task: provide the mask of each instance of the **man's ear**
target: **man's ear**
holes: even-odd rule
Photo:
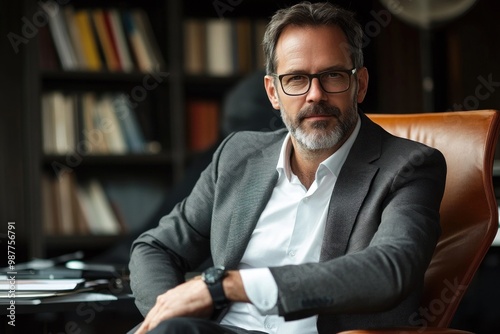
[[[368,71],[366,67],[361,67],[357,72],[357,81],[358,85],[357,98],[357,102],[359,103],[363,102],[364,99],[366,95],[368,87],[369,77]]]
[[[272,76],[266,75],[264,78],[264,84],[267,94],[268,97],[274,109],[279,110],[280,110],[280,107],[276,88],[274,84],[275,80],[276,79]]]

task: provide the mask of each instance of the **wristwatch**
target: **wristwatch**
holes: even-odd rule
[[[215,266],[207,269],[203,272],[201,276],[202,280],[206,283],[209,291],[211,295],[213,302],[214,308],[219,310],[225,308],[229,303],[225,295],[222,284],[223,280],[226,275],[226,270],[224,266]]]

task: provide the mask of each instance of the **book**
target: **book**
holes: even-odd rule
[[[90,16],[89,11],[85,9],[79,9],[74,12],[74,19],[75,23],[78,27],[80,35],[82,47],[85,59],[86,69],[92,71],[96,71],[101,70],[103,66],[101,58],[99,51],[96,37],[94,33]]]
[[[112,99],[114,98],[109,94],[105,94],[97,101],[96,112],[100,126],[99,128],[103,135],[109,153],[114,154],[125,154],[128,150],[122,129],[121,124],[116,116]]]
[[[106,65],[108,70],[113,71],[118,71],[122,69],[119,62],[118,55],[112,41],[112,37],[108,28],[106,24],[105,14],[102,8],[92,9],[91,14],[92,18],[98,38],[101,47],[104,55]]]
[[[55,145],[55,153],[62,154],[67,153],[68,142],[67,133],[67,125],[66,114],[69,112],[66,110],[67,104],[65,100],[66,98],[61,91],[56,91],[52,93],[52,113],[54,114],[53,119],[54,123]]]
[[[51,35],[48,25],[44,25],[39,28],[39,42],[40,58],[39,56],[40,64],[40,68],[46,70],[57,70],[61,67],[59,60]]]
[[[80,109],[81,116],[78,117],[81,119],[81,134],[80,132],[81,142],[85,144],[83,145],[85,154],[99,154],[108,153],[108,148],[104,136],[102,129],[101,131],[102,124],[100,124],[100,120],[98,108],[98,98],[94,92],[84,92],[81,97],[81,111]]]
[[[126,72],[130,72],[134,69],[134,65],[132,57],[130,53],[129,47],[127,43],[125,34],[123,29],[123,25],[120,14],[118,10],[113,8],[105,11],[106,20],[112,35],[112,39],[114,42],[121,67],[122,71]]]
[[[146,141],[143,133],[140,127],[134,111],[128,102],[126,95],[122,94],[116,94],[113,99],[113,110],[120,124],[127,147],[129,152],[136,153],[143,153],[146,149]]]
[[[184,36],[183,38],[184,42],[183,46],[184,58],[184,69],[186,73],[194,75],[200,75],[206,73],[206,31],[205,20],[193,18],[189,18],[184,21]]]
[[[74,173],[63,173],[54,178],[55,194],[54,198],[56,205],[55,220],[59,227],[58,234],[63,235],[73,235],[75,231],[74,226],[74,211],[71,199],[74,188]]]
[[[122,14],[123,23],[125,32],[128,40],[133,54],[137,64],[136,65],[140,71],[149,72],[153,70],[154,66],[148,54],[144,39],[141,33],[138,29],[137,25],[131,11],[126,9]]]
[[[91,233],[89,225],[89,222],[85,213],[83,204],[78,196],[78,190],[79,186],[77,181],[75,177],[72,178],[70,193],[70,204],[72,208],[73,217],[72,218],[73,227],[72,228],[73,235],[88,235]]]
[[[230,20],[208,19],[206,23],[206,32],[207,40],[206,44],[207,48],[207,74],[215,76],[227,76],[234,73],[232,28],[232,24]]]
[[[74,173],[66,172],[54,177],[50,176],[45,173],[42,176],[42,184],[41,184],[43,196],[42,201],[42,206],[43,218],[42,216],[44,234],[53,236],[62,235],[84,235],[89,234],[88,223],[85,218],[81,204],[77,197],[77,181]]]
[[[64,117],[66,130],[65,131],[66,139],[66,143],[64,153],[71,153],[75,151],[77,143],[77,114],[76,116],[78,104],[77,97],[77,93],[70,93],[65,95],[64,104],[65,102],[65,113]]]
[[[78,62],[78,69],[88,69],[87,59],[84,51],[81,32],[80,31],[80,27],[77,23],[75,19],[74,10],[73,6],[68,5],[61,8],[63,17],[68,28],[69,35],[71,44],[74,50],[77,62]]]
[[[209,100],[193,100],[187,102],[188,124],[189,131],[188,136],[188,148],[194,152],[200,152],[209,148],[217,142],[219,137],[219,105],[217,101]]]
[[[67,26],[61,10],[59,10],[59,6],[54,0],[50,0],[46,2],[40,2],[40,6],[47,12],[49,19],[49,28],[54,42],[55,48],[58,54],[63,70],[76,70],[79,66],[78,60],[69,35]]]
[[[143,41],[151,66],[147,71],[160,71],[166,67],[160,48],[158,44],[148,16],[146,12],[140,8],[134,8],[131,12],[136,27]]]
[[[43,152],[47,154],[54,153],[56,152],[55,145],[55,121],[54,117],[55,117],[52,98],[51,94],[46,93],[42,95],[41,102],[42,133],[42,142]]]
[[[241,18],[232,21],[233,28],[232,26],[233,66],[234,66],[233,71],[234,73],[243,75],[249,73],[252,69],[253,64],[252,63],[252,24],[250,19],[245,18]]]
[[[97,179],[93,178],[79,185],[79,189],[77,191],[78,197],[81,202],[89,225],[89,229],[92,234],[99,235],[116,235],[122,233],[121,225],[114,213],[112,208],[100,182]]]
[[[64,154],[72,152],[75,147],[75,136],[74,101],[72,96],[67,96],[60,91],[46,92],[42,97],[42,117],[43,143],[44,153]]]

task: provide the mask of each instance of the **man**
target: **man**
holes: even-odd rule
[[[443,192],[446,170],[444,158],[438,151],[414,142],[394,137],[372,122],[358,110],[357,105],[363,101],[368,87],[368,71],[363,65],[361,28],[351,13],[327,3],[302,3],[277,12],[273,17],[264,36],[264,49],[267,57],[265,87],[272,106],[280,111],[287,129],[268,133],[238,132],[226,138],[215,153],[211,164],[202,174],[192,193],[161,220],[158,227],[145,233],[134,242],[130,263],[131,281],[138,308],[147,317],[136,333],[331,333],[349,329],[410,325],[419,304],[424,275],[439,236],[439,208]],[[216,267],[207,269],[202,276],[185,282],[183,276],[210,256]],[[411,158],[419,155],[418,164]]]

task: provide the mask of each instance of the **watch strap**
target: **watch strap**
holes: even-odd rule
[[[222,280],[220,280],[213,284],[207,284],[207,286],[212,298],[214,307],[216,309],[221,309],[225,308],[228,304],[228,301],[225,295],[223,287]]]

